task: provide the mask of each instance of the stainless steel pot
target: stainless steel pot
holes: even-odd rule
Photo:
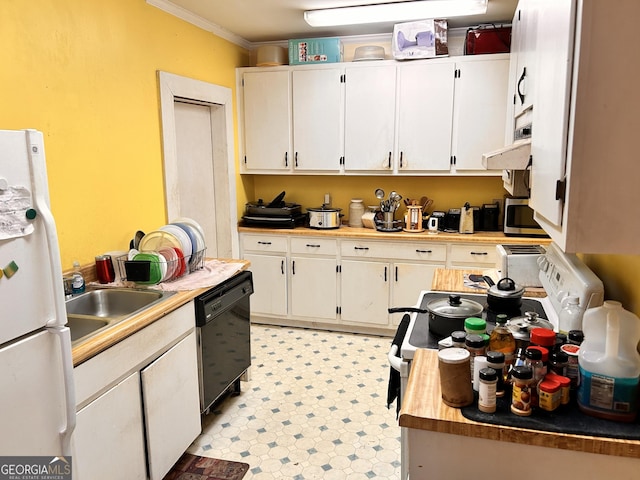
[[[523,286],[516,284],[510,277],[505,277],[499,280],[497,284],[488,276],[482,277],[489,286],[487,293],[487,303],[490,309],[497,312],[508,312],[518,310],[522,303],[522,299],[525,289]]]
[[[429,330],[435,334],[445,337],[450,335],[454,331],[464,329],[464,322],[466,318],[481,316],[483,309],[483,305],[472,300],[462,298],[458,295],[453,295],[428,302],[427,307],[429,314]]]
[[[331,208],[323,206],[318,208],[309,208],[307,209],[309,217],[309,227],[315,229],[335,229],[340,227],[341,223],[341,208]]]

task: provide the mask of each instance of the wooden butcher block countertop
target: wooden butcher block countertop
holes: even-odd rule
[[[464,279],[466,275],[473,274],[480,275],[487,274],[496,281],[496,270],[462,270],[439,268],[434,271],[431,289],[435,291],[470,293],[486,293],[486,289],[472,288],[464,285]],[[525,289],[524,296],[533,297],[545,297],[546,293],[543,288],[527,287]]]
[[[179,291],[164,300],[125,320],[117,323],[104,331],[78,344],[72,346],[72,355],[74,366],[78,365],[142,329],[189,302],[196,297],[215,287],[208,287],[185,291]],[[242,263],[241,271],[249,268],[250,262],[236,259],[218,259],[228,263]],[[194,313],[194,327],[195,325],[195,311]]]
[[[478,232],[471,234],[447,233],[429,234],[426,230],[420,233],[398,232],[381,232],[373,229],[350,227],[343,224],[340,228],[332,229],[313,229],[306,227],[298,227],[291,229],[257,228],[253,227],[239,226],[238,231],[242,233],[267,234],[326,237],[351,239],[356,238],[376,240],[390,240],[444,242],[471,243],[518,244],[536,244],[545,245],[551,242],[551,238],[513,237],[506,236],[501,232]]]
[[[640,441],[557,433],[481,423],[466,419],[458,409],[447,406],[442,402],[438,366],[438,352],[434,350],[418,349],[415,354],[411,368],[407,389],[403,401],[399,421],[400,426],[437,432],[529,445],[635,458],[640,458]]]

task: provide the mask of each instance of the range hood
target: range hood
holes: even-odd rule
[[[482,165],[486,168],[492,170],[526,170],[531,153],[531,138],[526,138],[518,140],[511,145],[503,147],[502,148],[482,155]]]

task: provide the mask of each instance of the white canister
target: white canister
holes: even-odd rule
[[[362,217],[364,213],[364,207],[362,199],[357,198],[351,200],[349,207],[349,214],[348,225],[351,227],[363,227]]]

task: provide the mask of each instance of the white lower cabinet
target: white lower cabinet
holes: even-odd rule
[[[388,326],[388,315],[387,310],[389,302],[389,264],[380,262],[355,260],[342,260],[341,265],[341,318],[343,322],[381,326]]]
[[[76,390],[77,426],[73,436],[73,479],[92,480],[120,478],[161,480],[201,431],[196,337],[193,301],[189,302],[74,368]]]
[[[291,258],[291,314],[295,316],[309,317],[335,321],[337,317],[337,262],[335,258],[312,258],[295,256]]]
[[[181,456],[201,430],[200,416],[192,414],[199,411],[199,395],[193,395],[199,390],[196,337],[194,333],[184,339],[146,367],[140,372],[147,444],[147,452],[150,480],[161,480]],[[190,364],[193,368],[183,368]]]
[[[252,314],[280,315],[287,315],[287,275],[288,265],[286,255],[262,255],[250,253],[244,255],[244,259],[250,261],[253,275],[254,292],[251,298],[251,310]]]
[[[143,480],[147,478],[145,458],[145,444],[140,390],[139,373],[135,372],[77,412],[77,424],[73,435],[75,448],[73,457],[74,479],[85,480],[111,480],[116,478],[136,480]]]
[[[419,264],[413,263],[394,263],[392,273],[392,294],[390,302],[390,307],[409,307],[414,306],[418,300],[421,291],[430,289],[436,268],[441,268],[442,265]],[[402,317],[399,313],[391,316],[391,322],[395,327],[399,324]]]
[[[496,244],[479,244],[451,244],[449,254],[449,268],[456,269],[463,269],[467,268],[472,269],[487,269],[496,267],[497,255]]]

